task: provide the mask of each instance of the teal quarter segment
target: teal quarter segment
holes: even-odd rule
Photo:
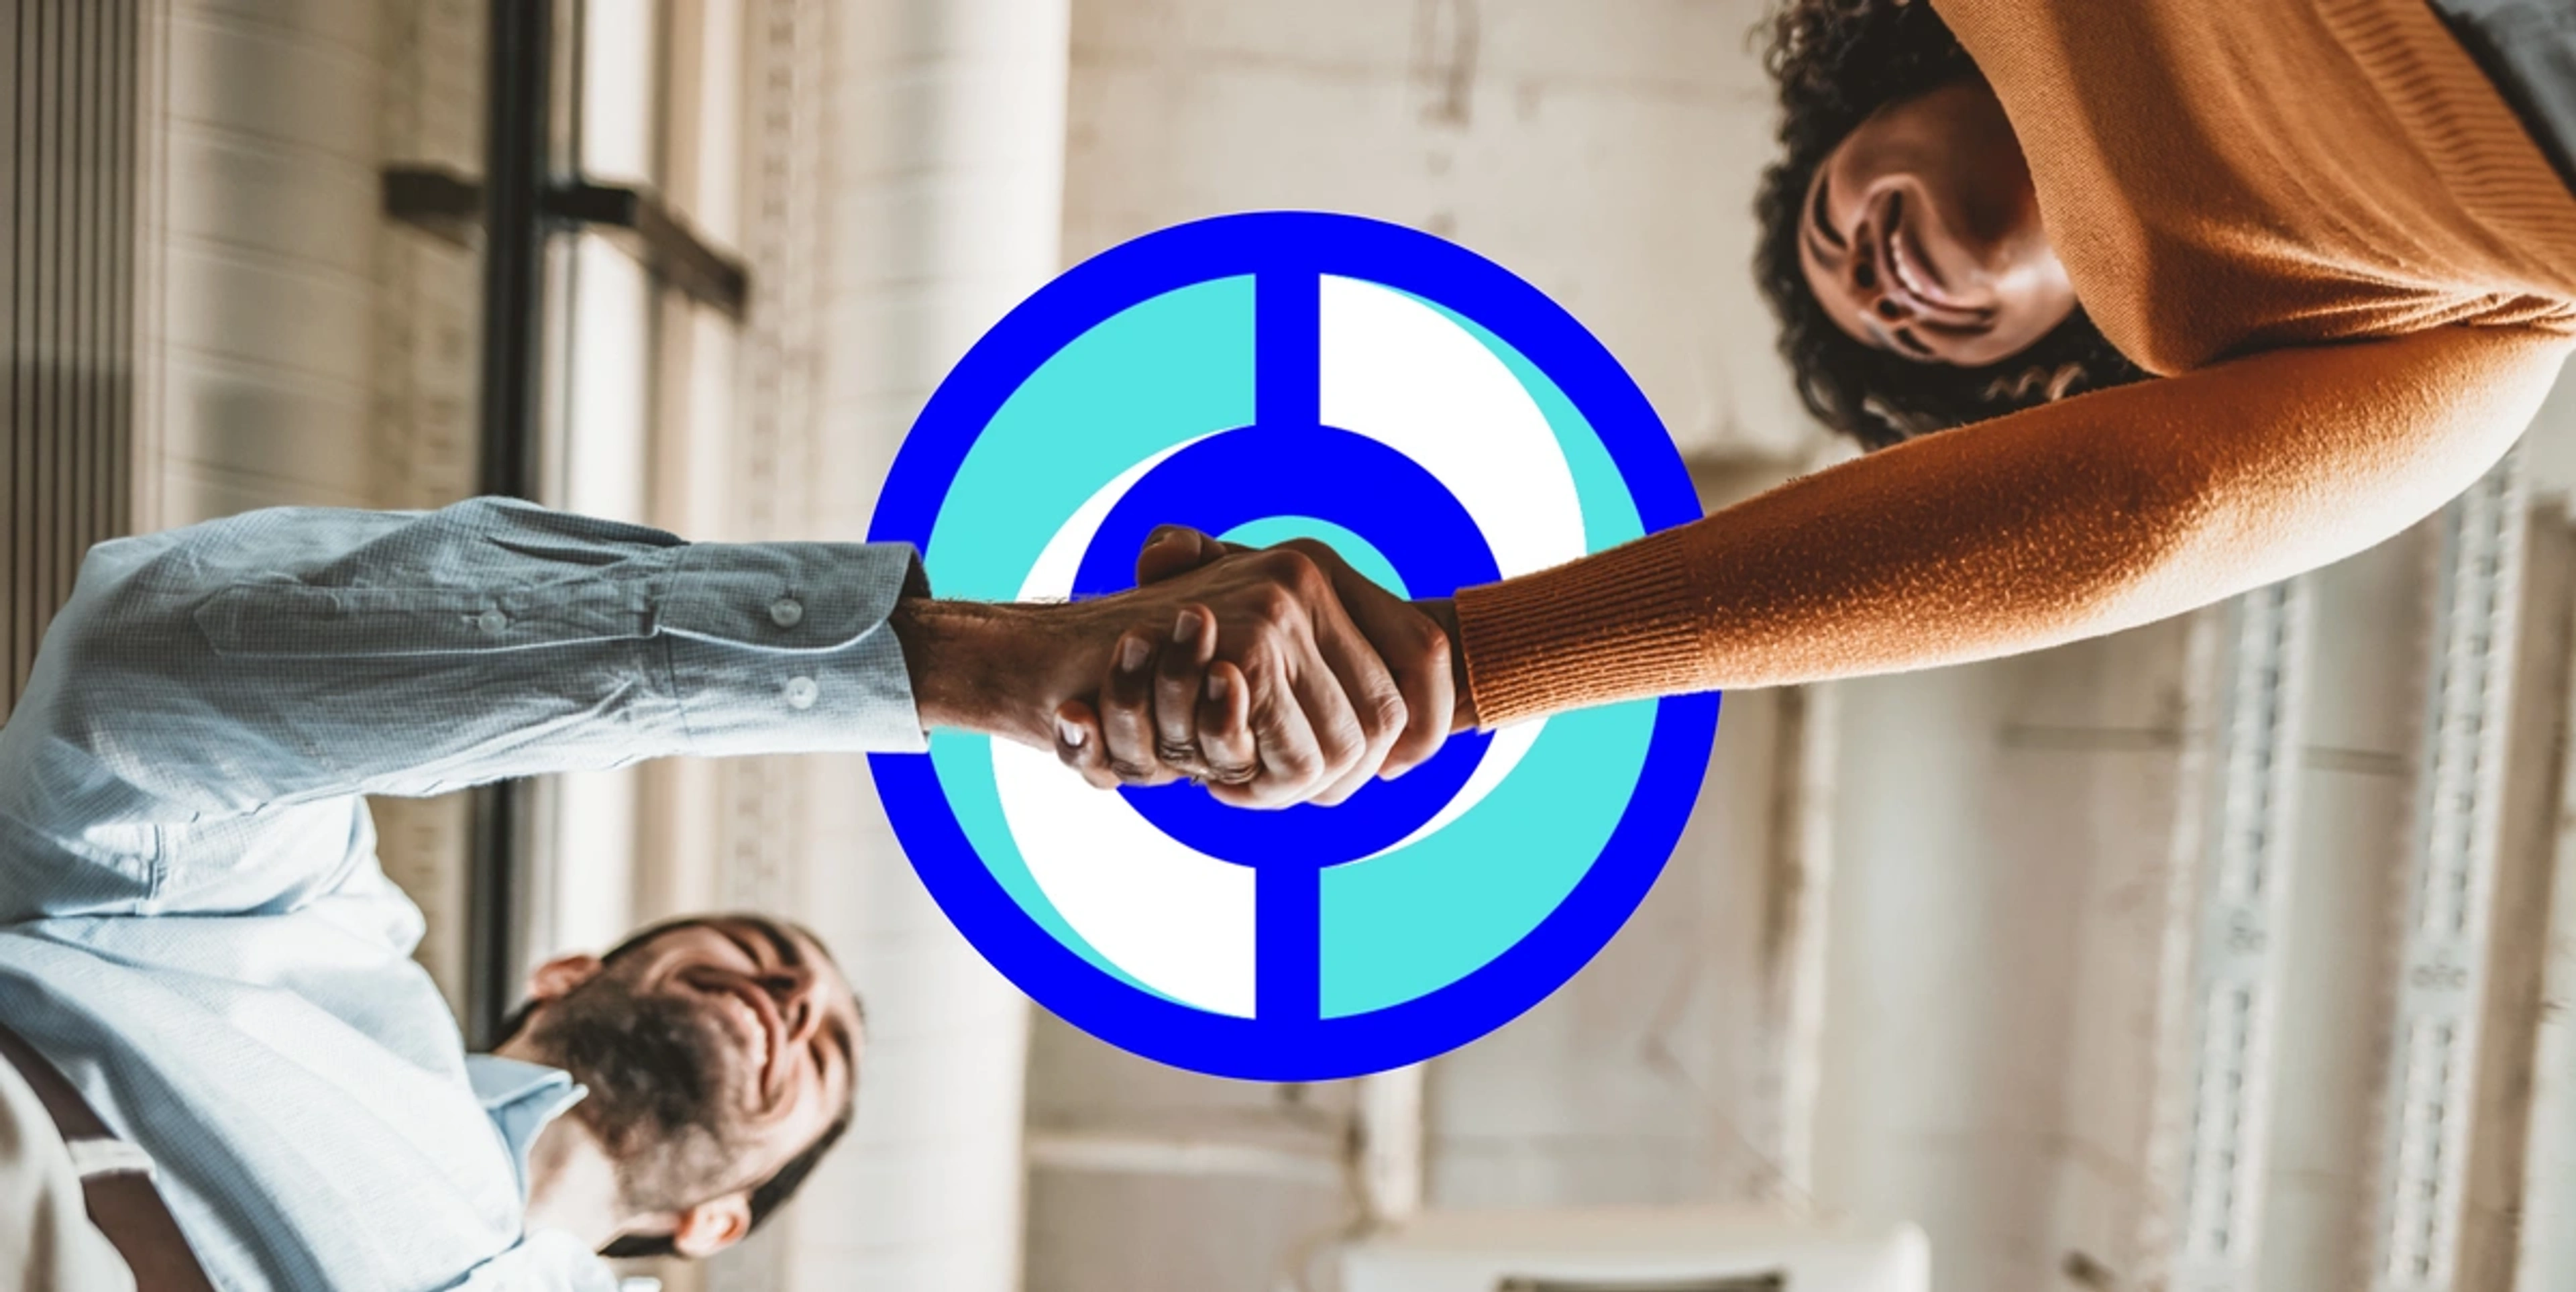
[[[1511,948],[1559,906],[1598,856],[1626,810],[1643,765],[1656,715],[1653,700],[1556,715],[1509,779],[1515,792],[1496,792],[1427,839],[1382,855],[1322,872],[1321,1007],[1325,1017],[1344,1017],[1400,1004],[1457,981]]]
[[[1250,424],[1255,414],[1254,280],[1247,276],[1200,283],[1145,301],[1105,321],[1048,359],[999,409],[964,458],[923,556],[941,596],[987,600],[1015,600],[1029,571],[1063,523],[1087,500],[1139,462],[1198,438]]]

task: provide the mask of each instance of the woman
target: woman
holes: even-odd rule
[[[2194,608],[2363,551],[2430,513],[2489,469],[2527,425],[2576,341],[2576,205],[2566,167],[2576,148],[2576,8],[2551,0],[1797,0],[1775,18],[1769,64],[1782,86],[1784,155],[1762,183],[1760,278],[1784,322],[1783,347],[1817,416],[1879,451],[1687,525],[1551,570],[1458,593],[1453,607],[1461,718],[1483,726],[1642,695],[1784,684],[1981,660],[2121,630]],[[1059,751],[1094,774],[1124,751],[1115,739]]]

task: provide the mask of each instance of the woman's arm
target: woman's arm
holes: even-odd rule
[[[2530,421],[2576,338],[2522,330],[2451,328],[2383,342],[2268,352],[2179,377],[2097,393],[1929,437],[1801,479],[1701,520],[1547,571],[1458,593],[1455,611],[1471,708],[1482,726],[1647,695],[1785,684],[1954,664],[2028,651],[2148,623],[2337,560],[2388,538],[2461,492],[2496,461]]]

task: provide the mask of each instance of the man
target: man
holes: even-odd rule
[[[1058,606],[985,606],[933,601],[909,548],[866,544],[693,545],[651,530],[484,499],[428,514],[281,509],[94,548],[0,737],[0,1146],[0,1278],[154,1288],[609,1288],[599,1250],[708,1254],[735,1243],[785,1200],[848,1120],[863,1044],[858,1000],[810,934],[750,915],[690,920],[646,931],[603,957],[566,956],[534,972],[529,1005],[495,1055],[468,1056],[435,988],[410,958],[423,919],[378,868],[363,794],[425,795],[493,779],[683,754],[922,749],[925,727],[953,727],[1052,747],[1058,711],[1159,655],[1214,673],[1196,718],[1231,761],[1192,768],[1255,806],[1345,794],[1448,722],[1449,664],[1417,650],[1393,676],[1341,609],[1327,572],[1294,551],[1224,558],[1124,595]]]

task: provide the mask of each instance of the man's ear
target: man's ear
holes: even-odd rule
[[[738,1192],[697,1204],[676,1213],[672,1239],[673,1248],[679,1255],[692,1259],[704,1259],[741,1241],[749,1232],[751,1219],[747,1193]]]
[[[598,957],[586,953],[561,956],[538,965],[530,974],[528,994],[532,1001],[542,1003],[557,1001],[602,971],[603,963]]]

